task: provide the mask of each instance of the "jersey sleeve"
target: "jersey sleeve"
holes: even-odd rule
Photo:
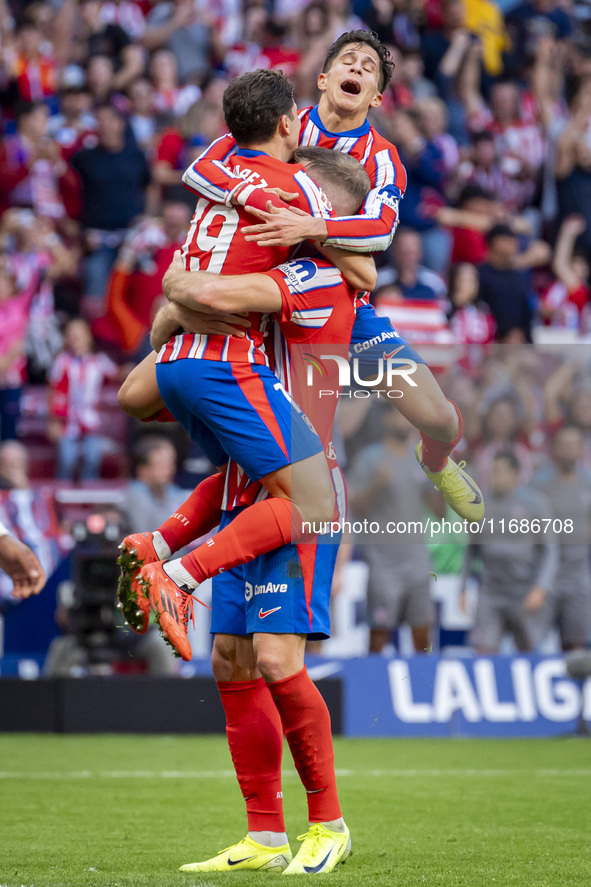
[[[231,199],[234,189],[243,183],[242,179],[232,174],[224,164],[236,148],[236,141],[229,135],[225,135],[213,142],[184,173],[182,179],[184,185],[191,191],[204,197],[213,202],[231,206]]]
[[[399,219],[399,202],[404,195],[406,187],[406,172],[393,145],[376,153],[366,165],[373,186],[364,203],[360,215],[334,218],[326,221],[328,235],[326,245],[363,253],[380,252],[386,250],[392,241]]]
[[[301,196],[293,202],[293,205],[308,212],[313,216],[325,218],[328,222],[332,215],[332,209],[327,197],[322,190],[307,174],[304,169],[300,169],[294,174],[293,179],[297,186]]]
[[[265,273],[276,281],[281,291],[282,299],[282,309],[274,315],[281,326],[287,325],[290,341],[305,341],[325,325],[332,315],[336,300],[345,296],[349,291],[340,272],[333,266],[322,264],[307,258],[286,263]]]

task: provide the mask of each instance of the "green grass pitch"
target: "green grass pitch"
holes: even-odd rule
[[[343,811],[352,833],[353,856],[328,878],[344,887],[431,885],[435,887],[550,887],[591,886],[591,743],[578,739],[529,741],[361,740],[336,739],[335,750]],[[276,874],[241,872],[201,876],[178,873],[179,864],[206,858],[244,836],[246,829],[242,803],[224,737],[2,735],[0,739],[0,887],[141,887],[251,885],[280,877]],[[305,797],[286,750],[284,793],[288,832],[295,851],[297,835],[306,830]]]

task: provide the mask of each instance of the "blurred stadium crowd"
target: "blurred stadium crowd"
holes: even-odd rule
[[[409,177],[398,230],[390,250],[380,257],[374,305],[438,367],[443,388],[462,408],[465,422],[464,455],[486,492],[495,488],[495,464],[505,458],[517,484],[531,490],[561,460],[558,429],[567,426],[577,474],[575,499],[581,526],[588,518],[591,463],[591,140],[591,7],[575,0],[288,0],[120,0],[56,0],[30,3],[0,0],[0,91],[2,102],[0,161],[0,437],[21,444],[0,450],[2,513],[20,536],[48,549],[45,563],[53,567],[65,545],[63,516],[77,499],[57,494],[75,478],[91,490],[99,477],[119,491],[130,481],[129,446],[143,435],[116,407],[116,384],[149,350],[147,334],[159,301],[161,276],[185,237],[195,198],[180,185],[180,175],[202,148],[225,131],[220,99],[230,79],[256,67],[280,68],[294,80],[301,108],[317,102],[316,77],[329,46],[342,32],[363,26],[376,31],[397,64],[380,109],[372,111],[371,123],[397,146]],[[355,457],[364,446],[380,446],[366,412],[381,405],[369,401],[341,409],[340,426],[350,485],[355,486]],[[141,453],[133,481],[158,502],[164,502],[175,470],[171,461],[155,481],[143,479]],[[182,463],[192,465],[186,483],[203,473],[202,459],[172,432]],[[591,598],[588,550],[579,577]],[[403,442],[405,429],[384,429],[384,434]],[[576,543],[587,548],[589,522]],[[547,576],[565,573],[555,562]],[[440,510],[440,502],[416,505]]]

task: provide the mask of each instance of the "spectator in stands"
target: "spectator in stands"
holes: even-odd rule
[[[545,495],[552,504],[553,513],[559,524],[557,531],[559,555],[558,571],[543,612],[546,631],[555,626],[559,628],[562,650],[566,651],[584,647],[591,634],[591,563],[590,559],[591,525],[591,475],[581,468],[584,452],[584,440],[580,429],[574,426],[564,426],[556,432],[551,444],[552,465],[540,471],[534,478],[533,485]]]
[[[108,101],[113,93],[114,87],[115,66],[113,61],[109,56],[101,55],[96,55],[88,60],[86,67],[86,78],[88,86],[94,106],[97,107]]]
[[[11,206],[30,207],[40,214],[59,219],[65,214],[60,187],[68,172],[66,164],[62,161],[61,152],[58,145],[47,138],[49,111],[43,102],[19,102],[16,107],[16,133],[4,140],[0,146],[0,215]]]
[[[380,270],[378,274],[378,287],[394,284],[406,300],[432,301],[445,296],[445,287],[437,275],[421,264],[422,256],[422,244],[420,236],[417,232],[409,228],[400,227],[389,251],[392,258],[392,264]]]
[[[125,501],[125,508],[131,533],[147,531],[150,527],[159,526],[173,515],[186,498],[187,492],[173,483],[177,468],[177,451],[168,437],[158,434],[149,434],[140,438],[134,447],[134,479],[130,482]]]
[[[17,288],[16,275],[8,266],[8,262],[4,261],[0,265],[0,440],[14,440],[17,436],[17,423],[20,413],[20,401],[23,384],[26,378],[25,342],[29,320],[30,307],[34,292],[34,286],[29,286],[20,292]]]
[[[513,343],[532,342],[533,302],[533,294],[529,271],[534,264],[546,264],[550,257],[550,250],[540,241],[525,254],[518,254],[518,237],[507,225],[496,225],[487,232],[486,239],[487,246],[486,261],[479,267],[480,289],[480,298],[488,305],[497,327],[497,339],[502,342]]]
[[[558,279],[546,292],[541,303],[541,314],[552,326],[568,328],[575,331],[579,329],[586,332],[591,328],[591,321],[589,305],[591,298],[591,290],[589,284],[589,263],[585,253],[576,250],[576,241],[586,230],[586,224],[583,216],[570,216],[563,221],[555,249],[553,269]]]
[[[82,0],[80,7],[82,23],[81,32],[82,59],[91,59],[96,56],[106,57],[113,61],[114,71],[110,89],[123,91],[141,75],[144,67],[144,55],[141,47],[133,43],[128,34],[118,23],[105,23],[102,16],[102,3],[98,0]]]
[[[210,54],[213,46],[214,36],[213,28],[214,20],[213,14],[206,4],[197,5],[191,0],[173,0],[173,2],[158,3],[154,5],[147,17],[147,27],[142,39],[143,45],[150,51],[164,47],[170,49],[176,58],[179,79],[183,84],[201,77],[208,73],[210,66]]]
[[[475,455],[475,469],[480,481],[486,489],[490,489],[492,481],[492,469],[495,458],[500,453],[510,452],[515,456],[520,468],[520,483],[527,483],[531,478],[533,471],[533,463],[527,433],[524,428],[525,420],[525,412],[515,393],[499,396],[490,403],[482,419],[482,430],[480,439],[470,441],[470,448]]]
[[[591,78],[586,78],[581,83],[571,103],[571,116],[558,141],[556,163],[556,176],[558,180],[558,193],[561,215],[580,214],[586,219],[586,230],[580,240],[587,250],[591,250]]]
[[[421,125],[428,142],[433,144],[440,150],[442,161],[444,190],[447,195],[452,187],[459,163],[459,152],[457,140],[448,131],[448,112],[445,103],[440,99],[434,96],[423,99],[417,103],[417,108]]]
[[[436,208],[446,203],[442,190],[444,173],[443,155],[441,151],[433,142],[427,142],[422,134],[415,114],[407,111],[398,110],[391,121],[391,134],[407,173],[407,186],[404,199],[400,205],[400,219],[402,224],[412,228],[420,233],[423,246],[424,261],[428,268],[443,274],[449,261],[450,239],[448,232],[438,227],[433,215]]]
[[[512,209],[521,212],[525,209],[530,209],[540,183],[542,164],[544,157],[544,146],[541,133],[535,121],[528,117],[523,108],[523,97],[516,83],[498,81],[491,89],[490,110],[480,92],[478,61],[473,54],[468,54],[468,62],[463,70],[461,91],[469,127],[472,133],[488,130],[494,136],[497,155],[501,161],[501,171],[513,185]]]
[[[487,344],[494,340],[496,329],[494,321],[486,304],[480,301],[480,286],[478,269],[472,264],[465,262],[451,267],[448,282],[448,298],[451,304],[450,325],[456,341],[467,344]]]
[[[402,624],[408,624],[411,628],[416,653],[430,652],[430,625],[433,618],[429,584],[430,562],[424,539],[420,536],[409,536],[399,543],[387,542],[367,534],[363,539],[362,553],[369,566],[368,595],[368,619],[370,626],[370,652],[381,652],[388,643],[392,632]],[[421,521],[423,506],[421,484],[416,475],[416,467],[411,444],[411,426],[398,412],[385,405],[379,411],[384,433],[382,441],[362,449],[358,454],[348,475],[348,485],[351,508],[357,517],[375,522],[383,529],[389,521]]]
[[[118,368],[106,355],[94,352],[94,344],[88,324],[82,318],[68,321],[64,333],[65,351],[58,355],[50,375],[50,397],[48,437],[57,444],[58,458],[57,477],[62,480],[73,480],[80,460],[80,480],[94,480],[99,476],[104,446],[98,409],[101,389],[106,380],[116,381],[120,375]]]
[[[554,433],[565,424],[577,426],[583,435],[584,447],[582,465],[587,471],[591,471],[591,378],[589,371],[587,349],[574,349],[568,358],[559,364],[547,381],[544,390],[544,418],[549,434]]]
[[[107,281],[119,247],[131,222],[145,210],[145,190],[150,180],[149,168],[144,154],[137,146],[121,113],[112,105],[103,105],[96,112],[98,127],[98,144],[93,148],[84,148],[74,154],[70,161],[81,180],[82,209],[81,222],[88,254],[85,263],[85,296],[83,308],[89,317],[97,317],[103,309]]]
[[[45,34],[28,9],[27,17],[22,18],[15,31],[15,40],[14,47],[6,46],[1,47],[8,78],[14,86],[19,97],[26,102],[52,100],[57,90],[59,68],[67,58],[71,48],[72,24],[76,5],[74,0],[64,0],[59,10],[48,18]]]
[[[156,144],[152,164],[152,177],[155,185],[159,186],[159,201],[167,201],[184,202],[194,213],[196,196],[182,185],[182,175],[184,171],[201,151],[224,133],[225,125],[221,104],[210,102],[205,96],[198,102],[194,103],[179,120],[162,131]]]
[[[92,324],[93,335],[102,342],[117,347],[126,353],[137,353],[142,346],[150,329],[155,311],[154,306],[161,293],[162,278],[170,263],[176,250],[180,249],[185,239],[190,217],[190,210],[185,202],[167,202],[163,206],[161,219],[146,219],[135,228],[130,230],[119,252],[109,284],[105,314]]]
[[[532,521],[545,521],[553,517],[549,501],[539,493],[519,485],[520,465],[514,454],[509,451],[501,451],[493,458],[492,487],[487,499],[487,519],[480,534],[469,544],[464,567],[465,579],[471,574],[474,558],[479,554],[483,567],[471,640],[478,655],[493,655],[498,653],[504,634],[510,633],[519,652],[532,652],[542,635],[541,613],[547,597],[555,582],[558,563],[558,549],[549,524],[547,533],[532,532]],[[510,519],[516,521],[521,530],[518,534],[508,536]],[[493,533],[491,527],[499,528],[504,520],[508,533]]]
[[[128,94],[131,104],[129,116],[129,122],[137,144],[147,157],[151,156],[153,149],[156,130],[156,122],[153,112],[153,93],[151,83],[146,79],[141,78],[135,80],[128,89]]]
[[[60,113],[51,117],[47,132],[50,138],[55,139],[61,147],[63,156],[66,160],[81,147],[86,146],[86,142],[96,138],[96,120],[92,111],[91,93],[82,70],[71,66],[77,73],[69,73],[58,94]]]
[[[176,118],[184,115],[193,104],[200,98],[201,91],[196,84],[179,85],[178,68],[174,53],[167,49],[162,49],[155,52],[152,56],[149,68],[150,80],[153,86],[152,101],[153,109],[156,115],[173,114]]]
[[[511,42],[511,49],[512,73],[519,75],[523,73],[523,69],[527,58],[533,56],[537,48],[539,41],[545,37],[550,37],[557,41],[565,41],[572,35],[572,25],[568,13],[562,5],[553,0],[526,0],[510,11],[507,17],[507,25]]]

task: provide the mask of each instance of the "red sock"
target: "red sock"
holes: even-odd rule
[[[330,717],[326,703],[304,667],[301,671],[287,678],[267,684],[279,712],[285,734],[298,772],[307,794],[309,822],[327,822],[341,818],[341,813],[337,791]]]
[[[198,485],[188,498],[171,517],[158,528],[172,553],[181,549],[191,542],[207,533],[219,524],[222,515],[221,506],[225,482],[225,475],[220,472],[207,478]]]
[[[444,442],[435,440],[423,432],[421,432],[422,444],[422,461],[432,473],[440,471],[445,467],[448,457],[462,439],[463,431],[463,420],[462,415],[457,405],[453,401],[448,401],[455,408],[459,422],[459,428],[456,437],[450,442]]]
[[[291,543],[296,525],[292,526],[292,520],[299,514],[290,500],[279,498],[270,498],[250,506],[214,537],[180,560],[182,565],[200,583],[205,579],[218,574],[222,569],[226,570],[249,561],[264,553]]]
[[[283,746],[283,737],[281,720],[270,693],[263,679],[240,682],[217,682],[226,717],[226,733],[237,777],[246,805],[249,831],[285,832],[281,780],[281,766]]]

